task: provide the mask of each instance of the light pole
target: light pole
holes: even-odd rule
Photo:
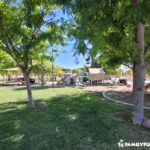
[[[52,50],[52,59],[53,57],[52,64],[52,86],[54,86],[54,63],[53,52],[57,52],[57,50],[53,49]]]
[[[42,88],[44,85],[44,75],[43,62],[43,56],[41,56],[41,82]]]
[[[43,61],[43,57],[44,57],[43,53],[40,53],[41,63],[41,85],[43,88],[44,84],[44,74]]]

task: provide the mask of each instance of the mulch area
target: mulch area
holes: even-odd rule
[[[111,86],[107,84],[103,84],[101,85],[96,86],[92,86],[76,87],[76,88],[87,91],[94,92],[103,92],[105,91],[108,96],[114,99],[129,103],[133,104],[134,102],[133,103],[133,98],[131,97],[132,87],[122,86],[121,85],[117,86]],[[145,102],[144,102],[145,104],[144,105],[148,107],[150,107],[150,90],[146,90],[148,91],[145,94]]]
[[[131,95],[131,91],[124,91],[126,92],[122,91],[107,91],[106,94],[110,97],[114,99],[129,103],[134,104],[133,97]],[[150,92],[146,92],[145,94],[144,105],[150,107]]]

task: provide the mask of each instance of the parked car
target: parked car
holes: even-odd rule
[[[25,80],[23,77],[21,78],[16,79],[20,82],[26,81]],[[35,79],[30,78],[30,83],[35,83]]]
[[[35,83],[35,79],[30,78],[30,83]]]
[[[127,79],[121,79],[119,80],[120,84],[127,85]]]

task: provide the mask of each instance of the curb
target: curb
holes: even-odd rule
[[[103,97],[109,100],[110,101],[122,104],[129,106],[132,106],[133,108],[134,104],[132,104],[124,102],[117,100],[111,98],[107,96],[105,92],[102,92]],[[143,107],[145,108],[143,109],[150,110],[150,107]]]

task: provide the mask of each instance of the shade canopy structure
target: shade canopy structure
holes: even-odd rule
[[[66,82],[70,82],[71,77],[69,76],[67,76],[64,81]]]
[[[101,68],[89,68],[89,73],[92,74],[105,74],[104,70]]]
[[[72,77],[77,77],[78,75],[78,73],[74,73],[73,72]]]
[[[81,72],[81,74],[80,72],[78,76],[85,76],[89,75],[85,72]]]

